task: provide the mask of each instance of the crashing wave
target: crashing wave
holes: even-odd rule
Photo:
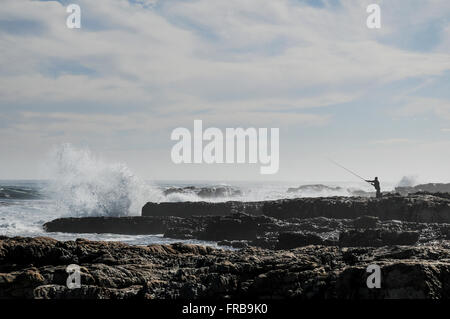
[[[48,173],[51,177],[50,192],[59,205],[70,215],[83,216],[116,216],[139,215],[142,207],[145,202],[152,199],[158,201],[155,197],[155,191],[134,175],[126,165],[118,163],[108,163],[97,158],[88,149],[78,149],[68,144],[63,144],[51,152],[47,167]]]

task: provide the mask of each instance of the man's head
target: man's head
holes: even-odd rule
[[[378,180],[378,177],[375,177],[375,180]]]

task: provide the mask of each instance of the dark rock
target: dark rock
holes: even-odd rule
[[[294,218],[310,218],[322,216],[330,218],[345,219],[354,219],[364,215],[376,216],[382,220],[389,220],[394,219],[413,222],[427,222],[446,223],[450,222],[450,200],[444,199],[440,197],[429,195],[411,195],[407,196],[387,195],[380,199],[373,198],[351,197],[306,198],[264,202],[263,211],[265,215],[281,219]]]
[[[164,234],[165,239],[166,238],[181,239],[194,239],[195,237],[195,231],[192,229],[185,227],[169,227]]]
[[[206,227],[205,231],[200,234],[199,239],[216,241],[221,240],[251,240],[256,238],[258,226],[254,220],[250,219],[232,218],[221,217],[216,220],[209,223]]]
[[[421,184],[414,186],[395,187],[395,191],[403,195],[420,192],[433,193],[450,193],[450,183],[430,183],[426,184]]]
[[[228,216],[196,216],[185,218],[168,216],[113,218],[101,218],[76,218],[60,219],[43,225],[47,230],[55,232],[105,233],[134,234],[159,234],[163,233],[165,238],[184,239],[197,239],[211,241],[245,241],[248,245],[271,249],[281,249],[298,247],[311,244],[330,245],[335,245],[339,238],[341,246],[361,246],[400,245],[411,245],[450,239],[450,225],[442,223],[418,223],[395,221],[380,221],[377,217],[369,216],[363,216],[356,219],[333,219],[324,217],[304,218],[292,218],[281,220],[266,216],[256,216],[236,213]],[[58,256],[54,258],[67,258],[64,256]]]
[[[278,244],[278,233],[274,234],[269,234],[266,236],[259,236],[255,239],[249,242],[250,247],[251,246],[258,247],[266,249],[276,249],[276,248]]]
[[[336,243],[331,241],[326,240],[318,235],[313,233],[291,232],[285,232],[279,234],[278,239],[277,249],[290,249],[304,246],[313,245],[336,245]]]
[[[169,219],[156,217],[151,218],[141,217],[87,217],[83,218],[61,218],[45,223],[43,227],[48,232],[88,233],[104,233],[127,234],[135,235],[146,234],[162,234],[166,232]]]
[[[366,229],[371,228],[375,228],[378,226],[379,222],[379,218],[374,216],[363,216],[356,218],[353,222],[353,226],[356,228]]]
[[[262,211],[261,209],[264,202],[245,202],[229,201],[227,202],[220,202],[216,203],[208,202],[171,202],[157,203],[147,202],[142,209],[142,216],[176,216],[180,217],[201,216],[223,216],[232,214],[237,212],[255,215],[261,215]]]
[[[213,249],[208,247],[180,244],[139,247],[113,242],[98,242],[83,240],[60,242],[47,238],[16,238],[0,238],[0,298],[34,298],[57,299],[82,298],[97,299],[101,298],[116,299],[199,299],[204,298],[220,300],[227,298],[317,299],[446,298],[450,298],[450,249],[448,245],[438,245],[414,247],[406,246],[351,248],[340,248],[336,246],[307,246],[290,250],[271,250],[248,248],[237,251]],[[81,289],[67,289],[66,284],[67,274],[64,269],[71,263],[79,263],[81,274]],[[366,285],[367,276],[366,267],[373,264],[380,265],[382,278],[380,289],[369,289]],[[114,262],[106,262],[101,256],[111,256]],[[54,258],[65,255],[65,259]]]
[[[381,229],[369,229],[365,230],[352,230],[346,231],[341,233],[339,239],[339,245],[346,247],[378,247],[392,245],[414,245],[418,241],[420,236],[419,232],[411,231],[406,231],[402,232],[392,231]]]
[[[235,240],[230,240],[232,241],[226,240],[225,240],[218,242],[219,247],[220,246],[226,246],[239,249],[250,247],[247,241]]]
[[[333,197],[286,199],[273,201],[251,202],[223,202],[219,203],[199,202],[147,203],[142,210],[142,216],[176,216],[183,217],[212,215],[217,216],[230,215],[234,213],[244,213],[254,215],[265,215],[278,219],[327,217],[337,219],[354,219],[366,215],[377,217],[381,220],[389,220],[393,219],[412,222],[441,223],[450,223],[450,199],[439,196],[431,195],[411,194],[407,196],[402,196],[394,194],[385,194],[382,199],[362,197]]]

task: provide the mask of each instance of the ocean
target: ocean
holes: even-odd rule
[[[139,197],[132,194],[123,194],[116,196],[115,201],[122,201],[126,203],[102,203],[101,200],[114,200],[103,195],[100,185],[78,184],[79,190],[73,184],[72,193],[67,193],[67,189],[62,187],[59,194],[55,189],[53,182],[36,180],[28,181],[11,181],[0,181],[0,235],[32,237],[43,236],[51,237],[60,240],[74,240],[78,238],[106,241],[119,241],[134,245],[163,244],[181,242],[216,246],[216,243],[196,240],[178,240],[166,238],[162,235],[139,235],[91,234],[48,233],[43,230],[43,224],[54,219],[62,217],[93,216],[113,216],[140,215],[140,209],[133,211],[125,211],[121,214],[117,210],[119,206],[125,209],[133,206],[129,199]],[[370,186],[359,183],[327,183],[313,184],[303,183],[301,190],[288,192],[288,188],[295,188],[302,185],[294,183],[255,183],[247,182],[225,183],[199,182],[166,182],[147,182],[143,186],[149,197],[140,203],[141,207],[147,201],[161,202],[166,201],[225,201],[229,200],[246,201],[253,201],[300,197],[337,196],[351,196],[353,190],[360,190],[371,191]],[[88,190],[92,191],[97,190],[99,194],[89,194]]]
[[[216,246],[216,243],[193,240],[184,240],[165,238],[161,235],[78,234],[62,233],[46,233],[42,227],[46,222],[63,217],[110,216],[140,216],[143,205],[147,202],[168,202],[201,201],[217,202],[230,200],[239,201],[256,201],[303,197],[346,196],[371,196],[372,187],[363,181],[347,182],[217,182],[191,181],[145,181],[134,175],[125,164],[106,162],[94,156],[87,150],[80,150],[68,145],[64,145],[51,154],[44,171],[49,180],[0,180],[0,236],[22,236],[27,237],[46,236],[61,240],[74,240],[78,238],[106,241],[119,241],[134,245],[163,244],[181,242]],[[393,190],[394,184],[383,182],[383,191]]]

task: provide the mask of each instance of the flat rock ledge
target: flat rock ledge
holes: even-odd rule
[[[124,299],[197,299],[250,298],[273,299],[286,298],[309,299],[317,298],[334,299],[429,298],[450,298],[450,247],[445,245],[424,246],[420,247],[396,246],[373,248],[342,248],[335,246],[308,246],[296,249],[275,251],[257,248],[248,248],[237,251],[215,249],[208,247],[182,244],[154,245],[139,247],[116,242],[97,242],[80,239],[73,241],[62,242],[47,238],[0,237],[0,298],[22,298],[55,299],[80,298],[93,299],[103,298]],[[81,268],[81,288],[71,289],[66,288],[67,274],[65,270],[68,264],[78,264]],[[373,263],[381,267],[381,289],[368,289],[366,283],[368,275],[365,269]]]

